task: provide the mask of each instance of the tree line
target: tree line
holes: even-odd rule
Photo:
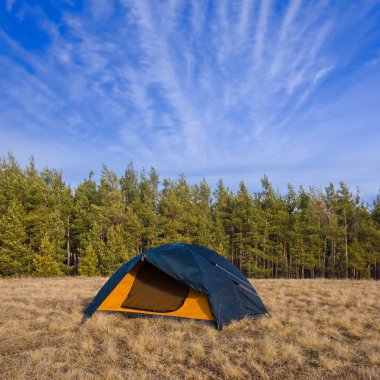
[[[236,265],[249,277],[264,278],[348,278],[353,279],[380,278],[380,193],[371,205],[365,205],[357,190],[354,195],[342,181],[337,188],[332,183],[323,191],[314,187],[296,189],[290,184],[285,194],[278,193],[265,175],[261,180],[261,189],[251,194],[242,180],[236,192],[230,191],[220,179],[213,191],[205,179],[191,186],[182,174],[176,179],[161,179],[155,170],[137,172],[131,162],[121,177],[104,165],[99,183],[95,181],[92,172],[74,189],[64,182],[61,172],[54,169],[37,170],[33,157],[23,169],[10,152],[0,160],[0,276],[27,275],[50,276],[69,275],[109,275],[121,265],[142,251],[169,242],[193,243],[214,249]]]

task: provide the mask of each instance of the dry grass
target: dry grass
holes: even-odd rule
[[[380,379],[380,284],[372,281],[268,280],[258,280],[253,282],[271,312],[271,316],[258,321],[246,319],[229,325],[220,332],[206,325],[188,321],[182,322],[154,319],[128,319],[118,314],[105,314],[98,311],[86,324],[80,324],[82,310],[90,301],[105,280],[100,278],[62,278],[58,279],[0,279],[0,379],[7,379],[165,379],[353,379]]]

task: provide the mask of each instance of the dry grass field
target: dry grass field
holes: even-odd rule
[[[118,314],[106,314],[98,312],[84,324],[80,324],[83,309],[91,300],[105,280],[101,278],[60,278],[56,279],[0,279],[0,379],[219,379],[380,379],[380,284],[372,281],[294,280],[255,280],[254,284],[271,312],[271,316],[257,321],[247,319],[233,323],[219,332],[209,326],[189,321],[181,322],[156,319],[128,319]]]

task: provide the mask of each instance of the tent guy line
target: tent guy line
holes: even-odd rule
[[[246,285],[247,285],[253,289],[252,285],[248,282],[245,282],[240,279],[236,276],[234,275],[230,272],[225,269],[217,264],[215,264],[215,266],[227,273],[238,280],[239,281]],[[247,290],[252,292],[254,294],[258,296],[258,294],[248,289]]]

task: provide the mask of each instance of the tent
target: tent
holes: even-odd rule
[[[201,246],[178,243],[161,246],[148,250],[138,255],[118,269],[109,279],[96,296],[84,313],[85,318],[89,318],[95,311],[120,312],[133,317],[143,316],[201,320],[214,324],[219,328],[233,320],[237,320],[247,316],[257,319],[268,312],[266,308],[255,290],[244,275],[233,265],[216,252]]]

